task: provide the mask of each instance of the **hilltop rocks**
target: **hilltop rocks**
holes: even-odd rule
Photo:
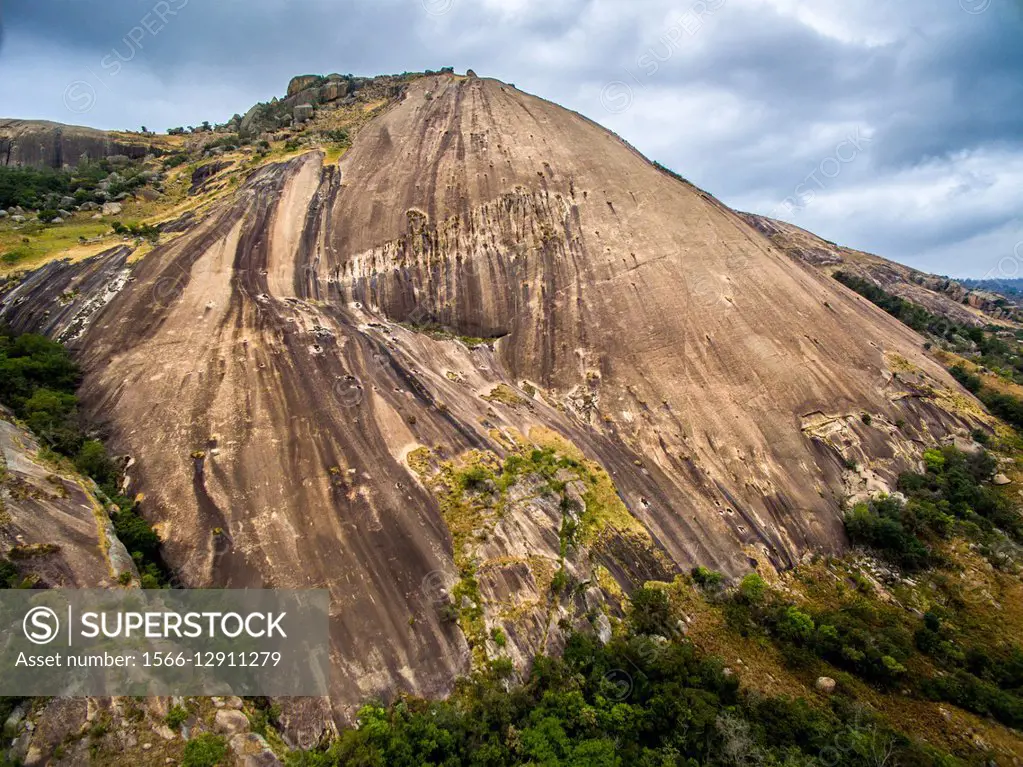
[[[290,97],[295,95],[319,82],[322,78],[318,75],[302,75],[291,78],[287,90],[287,96]]]
[[[300,104],[295,107],[294,112],[294,118],[296,123],[301,123],[311,119],[315,111],[313,105],[309,104]]]
[[[329,82],[321,91],[324,100],[330,102],[345,97],[348,92],[348,86],[346,82],[342,80]]]
[[[64,125],[45,121],[0,120],[0,166],[20,166],[61,168],[75,166],[84,159],[94,160],[122,155],[125,159],[140,159],[148,153],[149,147],[141,137],[136,145],[121,137],[115,138],[107,132],[84,127]]]

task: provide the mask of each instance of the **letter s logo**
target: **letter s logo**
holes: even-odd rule
[[[58,616],[50,607],[39,606],[31,609],[25,616],[22,627],[27,639],[37,645],[48,644],[59,634],[60,622]]]

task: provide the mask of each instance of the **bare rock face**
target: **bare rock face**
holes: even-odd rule
[[[166,555],[190,585],[323,587],[332,594],[333,711],[343,718],[365,699],[403,691],[438,696],[487,652],[525,660],[535,648],[558,651],[559,626],[586,614],[589,587],[613,596],[698,564],[740,575],[755,561],[790,567],[807,550],[838,551],[845,545],[840,500],[847,491],[849,451],[868,466],[870,487],[892,484],[925,445],[975,425],[948,405],[959,386],[922,352],[917,335],[820,272],[781,251],[745,220],[705,193],[657,169],[620,139],[580,116],[493,80],[442,75],[418,79],[362,129],[338,166],[326,166],[317,151],[259,169],[235,192],[131,268],[131,277],[112,294],[95,285],[62,305],[63,285],[91,283],[119,263],[114,254],[52,270],[59,279],[30,278],[0,301],[0,311],[15,327],[40,326],[72,340],[86,371],[84,406],[107,425],[116,451],[135,458],[130,477],[166,542]],[[545,483],[530,476],[499,493],[481,479],[472,506],[459,505],[447,481],[469,463],[499,468],[510,455],[529,456],[533,446],[586,471]],[[323,734],[322,711],[307,701],[285,710],[286,729],[312,745]],[[591,539],[564,540],[570,515],[603,521]],[[106,297],[74,332],[67,328],[97,291]],[[586,588],[563,595],[555,584],[574,580]]]
[[[0,165],[60,168],[77,165],[83,157],[95,160],[117,155],[121,155],[136,159],[144,157],[149,150],[143,138],[136,139],[125,135],[118,137],[106,132],[89,128],[39,121],[0,119]]]

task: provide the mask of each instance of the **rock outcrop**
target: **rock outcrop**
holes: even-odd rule
[[[736,575],[756,566],[790,567],[805,552],[843,549],[842,503],[849,481],[846,453],[869,458],[871,487],[889,486],[924,445],[970,430],[973,418],[948,405],[962,392],[908,328],[785,251],[711,196],[659,170],[621,140],[585,118],[496,81],[442,74],[395,84],[391,102],[363,127],[337,166],[315,151],[258,168],[240,185],[135,264],[115,292],[98,279],[123,264],[115,254],[57,268],[0,297],[1,312],[15,327],[40,327],[71,342],[86,371],[82,395],[86,410],[105,425],[116,451],[134,457],[130,479],[165,538],[165,555],[190,585],[324,587],[332,593],[333,705],[342,717],[367,698],[405,691],[436,696],[487,653],[525,660],[537,649],[557,650],[559,627],[589,613],[580,588],[558,597],[557,579],[574,579],[607,595],[606,614],[635,586],[702,564]],[[515,454],[528,464],[534,448],[574,468],[543,483],[530,474],[498,492],[487,477]],[[565,540],[565,522],[596,520],[592,537]],[[452,495],[452,483],[473,493],[471,505]],[[92,286],[66,298],[69,284]]]
[[[319,83],[323,78],[319,75],[302,75],[291,78],[287,90],[287,96],[291,97]]]
[[[39,121],[0,119],[0,165],[13,166],[63,168],[76,165],[84,159],[98,160],[107,157],[120,155],[135,159],[143,157],[149,152],[149,147],[144,138],[106,132],[89,128]]]

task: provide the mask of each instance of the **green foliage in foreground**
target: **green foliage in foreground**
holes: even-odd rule
[[[326,750],[292,754],[288,762],[294,767],[461,767],[502,767],[521,764],[549,767],[657,767],[730,764],[799,765],[835,764],[836,753],[845,765],[873,765],[881,753],[895,757],[900,765],[955,764],[952,759],[896,733],[837,695],[830,710],[815,710],[801,700],[761,698],[741,693],[735,678],[725,674],[721,662],[700,655],[686,639],[667,640],[641,633],[640,627],[660,626],[667,603],[660,592],[640,589],[631,630],[605,647],[586,635],[573,635],[561,659],[538,657],[526,683],[509,687],[495,675],[478,675],[462,682],[448,701],[400,700],[389,707],[370,705],[359,711],[359,728],[346,731]],[[759,585],[751,581],[748,589],[759,594]]]

